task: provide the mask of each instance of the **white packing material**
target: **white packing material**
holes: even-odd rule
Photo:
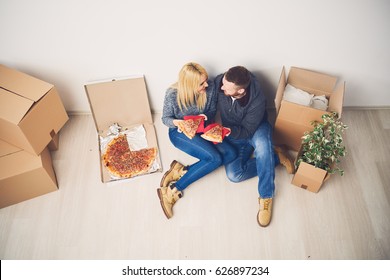
[[[315,96],[312,98],[312,102],[311,107],[321,110],[327,111],[328,107],[328,100],[325,95],[320,95],[322,96]]]
[[[313,94],[310,94],[300,89],[296,88],[289,84],[287,84],[285,88],[284,93],[283,99],[290,102],[295,103],[306,106],[311,106]]]

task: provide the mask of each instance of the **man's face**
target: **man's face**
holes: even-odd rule
[[[236,97],[241,97],[245,90],[238,87],[233,83],[226,80],[223,76],[221,90],[223,90],[225,95],[227,96]]]

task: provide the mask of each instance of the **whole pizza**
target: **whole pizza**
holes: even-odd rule
[[[128,144],[126,135],[119,135],[108,143],[107,148],[102,158],[105,166],[110,173],[115,176],[123,178],[128,178],[145,173],[149,170],[153,163],[156,157],[157,153],[157,148],[147,148],[135,151],[131,151]]]

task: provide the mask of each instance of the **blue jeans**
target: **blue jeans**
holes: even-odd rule
[[[272,140],[272,128],[268,121],[264,121],[259,127],[251,138],[247,139],[233,139],[229,137],[226,139],[238,150],[238,155],[236,159],[225,165],[227,177],[233,182],[239,182],[258,176],[258,192],[261,198],[273,198],[275,187],[274,183],[275,173],[275,168],[279,163],[278,157],[274,150]]]
[[[227,164],[231,161],[236,158],[237,154],[235,148],[229,144],[225,144],[217,150],[217,147],[223,143],[216,145],[204,139],[197,134],[194,138],[190,139],[183,134],[178,132],[177,129],[171,128],[169,130],[169,137],[172,143],[175,147],[192,156],[200,160],[189,166],[186,173],[175,183],[177,189],[182,191],[192,183],[213,171],[223,164]]]

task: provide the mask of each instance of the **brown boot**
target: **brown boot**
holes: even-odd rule
[[[264,198],[259,197],[259,202],[260,208],[257,215],[257,220],[259,225],[263,227],[264,227],[268,226],[271,220],[272,214],[272,198],[268,198],[262,199]]]
[[[170,168],[164,175],[160,183],[160,188],[164,190],[165,193],[166,189],[171,182],[175,182],[181,178],[187,171],[185,166],[178,162],[178,161],[175,160],[171,163]]]
[[[288,153],[287,149],[283,147],[275,146],[274,149],[278,157],[280,162],[286,169],[288,174],[292,174],[295,172],[294,163],[289,154]]]
[[[169,185],[171,186],[164,188],[166,189],[158,188],[157,191],[160,201],[161,206],[164,212],[164,213],[168,219],[172,217],[173,215],[173,209],[172,209],[177,200],[179,200],[182,196],[182,192],[178,190],[177,189],[174,185],[174,184]]]

